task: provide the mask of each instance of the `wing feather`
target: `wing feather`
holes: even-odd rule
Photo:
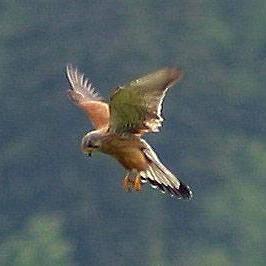
[[[101,100],[102,99],[93,87],[91,82],[86,78],[85,78],[84,74],[80,73],[77,68],[75,68],[71,65],[67,65],[66,70],[66,75],[71,87],[68,91],[68,95],[71,101],[84,111],[96,129],[106,127],[108,126],[110,116],[109,109],[109,105]]]
[[[149,132],[158,132],[163,120],[161,113],[163,100],[169,87],[173,86],[182,76],[182,71],[175,68],[164,68],[162,69],[130,82],[124,86],[118,87],[111,98],[110,105],[110,131],[120,134],[127,133],[141,134]]]
[[[168,191],[173,197],[174,195],[179,198],[192,199],[192,192],[190,188],[178,178],[174,175],[163,165],[158,157],[154,151],[151,147],[145,140],[141,139],[141,141],[143,144],[143,151],[145,155],[150,162],[149,164],[149,168],[144,171],[141,171],[140,174],[142,178],[142,182],[146,180],[154,187],[158,188],[163,192]]]

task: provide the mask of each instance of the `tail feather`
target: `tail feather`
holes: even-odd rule
[[[177,178],[161,163],[158,157],[149,145],[143,140],[144,145],[145,143],[145,148],[143,151],[147,158],[151,162],[149,168],[144,171],[141,171],[140,173],[143,183],[147,181],[150,183],[153,188],[158,188],[162,193],[168,192],[172,196],[176,196],[177,198],[190,199],[192,198],[192,192],[188,186],[184,184],[181,180]]]

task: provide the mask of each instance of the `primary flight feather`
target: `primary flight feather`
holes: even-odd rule
[[[161,115],[162,103],[168,88],[172,86],[182,78],[183,74],[181,70],[174,68],[164,68],[132,81],[123,86],[119,86],[110,97],[110,103],[104,101],[93,87],[91,82],[72,65],[68,65],[66,69],[66,73],[70,86],[68,93],[70,100],[85,112],[95,129],[84,136],[82,140],[81,147],[83,152],[90,155],[95,151],[99,151],[110,155],[117,159],[126,169],[126,175],[123,181],[123,186],[126,191],[134,190],[141,191],[142,183],[149,182],[155,188],[159,188],[161,192],[167,192],[179,198],[189,199],[193,196],[189,187],[176,177],[163,165],[154,151],[151,147],[142,137],[145,133],[154,132],[158,132],[163,120]]]

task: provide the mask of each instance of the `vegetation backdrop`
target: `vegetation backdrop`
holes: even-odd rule
[[[249,1],[245,0],[206,0],[88,1],[38,0],[13,1],[1,0],[0,7],[0,110],[0,264],[4,266],[67,265],[218,265],[266,265],[266,225],[265,193],[266,151],[266,92],[265,87],[266,57],[266,5],[264,0]],[[66,97],[67,82],[64,73],[67,62],[76,65],[93,81],[95,86],[108,99],[110,89],[131,79],[164,66],[179,66],[186,72],[183,81],[169,91],[164,110],[165,122],[160,134],[153,134],[147,137],[158,152],[164,163],[194,189],[194,198],[190,201],[175,200],[145,186],[144,193],[124,193],[120,184],[124,172],[121,166],[111,158],[103,155],[96,155],[90,160],[79,151],[81,136],[92,128],[86,118]]]

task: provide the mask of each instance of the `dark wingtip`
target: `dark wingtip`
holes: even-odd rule
[[[179,189],[178,190],[179,192],[182,196],[182,198],[190,200],[191,198],[192,200],[193,195],[192,191],[189,186],[188,186],[181,182],[180,185]]]
[[[173,197],[175,196],[176,197],[179,199],[185,199],[189,200],[192,198],[192,194],[193,195],[191,190],[190,187],[181,182],[179,188],[167,186],[164,185],[148,178],[147,179],[151,185],[155,188],[157,188],[162,192],[166,192],[167,190],[169,194]]]

